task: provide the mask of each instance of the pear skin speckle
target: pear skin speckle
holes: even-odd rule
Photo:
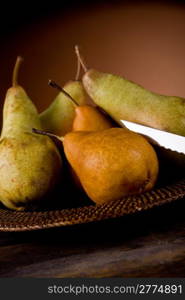
[[[157,156],[153,148],[145,138],[125,128],[111,128],[105,130],[94,132],[76,132],[68,133],[64,138],[64,150],[69,163],[76,173],[84,189],[91,200],[98,204],[106,203],[112,200],[116,200],[121,197],[132,194],[137,194],[152,189],[156,182],[158,176],[159,166]]]

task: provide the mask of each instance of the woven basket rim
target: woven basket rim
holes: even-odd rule
[[[92,205],[72,208],[43,211],[12,211],[5,208],[0,208],[0,231],[27,231],[50,228],[88,223],[91,222],[120,217],[147,210],[152,208],[158,206],[181,199],[185,198],[185,177],[177,182],[172,184],[166,185],[164,187],[156,188],[148,192],[143,193],[143,194],[128,196],[121,199],[100,205]]]

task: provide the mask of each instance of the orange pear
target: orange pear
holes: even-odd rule
[[[107,115],[101,110],[97,107],[93,106],[89,104],[83,105],[79,104],[76,100],[54,81],[50,80],[49,83],[52,87],[56,88],[61,92],[59,93],[63,93],[66,98],[66,96],[68,97],[68,101],[71,102],[74,107],[74,111],[75,113],[72,126],[72,130],[70,131],[96,131],[110,128],[114,126],[115,126],[115,122]]]
[[[59,140],[62,141],[65,155],[71,167],[89,198],[97,204],[101,204],[109,202],[131,194],[138,194],[149,190],[153,188],[158,177],[159,165],[157,156],[154,149],[144,137],[125,128],[110,128],[104,130],[92,132],[82,131],[76,131],[67,134]],[[42,131],[36,130],[37,133],[43,133]]]
[[[127,195],[141,193],[152,189],[157,179],[158,173],[158,161],[157,156],[153,148],[145,138],[125,128],[110,128],[104,130],[93,132],[78,131],[69,133],[63,139],[64,152],[69,163],[75,172],[79,179],[83,188],[91,200],[98,204],[103,204]]]

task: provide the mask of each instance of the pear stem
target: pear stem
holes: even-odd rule
[[[81,64],[79,59],[77,57],[77,67],[75,79],[77,81],[79,81],[80,72],[81,68]]]
[[[65,137],[60,137],[56,135],[42,130],[34,128],[32,128],[32,132],[38,134],[45,135],[52,138],[57,138],[63,142],[64,138]]]
[[[18,75],[21,63],[23,62],[23,58],[20,56],[18,56],[16,60],[16,61],[13,71],[12,82],[12,86],[15,87],[18,85]]]
[[[80,105],[75,101],[73,97],[71,97],[71,95],[66,92],[61,86],[54,81],[53,80],[49,80],[48,83],[51,87],[55,88],[61,92],[71,100],[76,107]]]
[[[81,65],[85,73],[86,72],[87,72],[89,68],[88,68],[86,63],[85,63],[84,59],[80,53],[79,48],[79,47],[77,44],[75,47],[75,52],[77,56],[77,58]]]

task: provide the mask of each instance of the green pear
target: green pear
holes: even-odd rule
[[[185,136],[185,99],[180,97],[160,95],[156,93],[147,90],[141,86],[124,78],[114,75],[100,72],[90,68],[83,76],[83,83],[86,90],[89,95],[97,105],[106,111],[115,121],[120,122],[122,119],[138,123],[155,128],[177,134]]]
[[[22,210],[31,204],[38,202],[53,190],[60,177],[62,165],[62,161],[59,153],[55,145],[51,139],[46,136],[39,136],[33,133],[32,132],[32,127],[42,128],[40,122],[38,113],[34,105],[22,87],[17,82],[17,74],[22,59],[18,56],[13,75],[13,85],[7,92],[4,104],[3,113],[3,125],[0,140],[0,201],[8,208],[18,210]]]
[[[47,109],[40,114],[40,119],[43,129],[52,133],[60,136],[64,136],[64,135],[72,130],[72,126],[75,115],[75,107],[76,107],[72,101],[69,101],[68,97],[62,92],[59,93],[56,98]],[[79,105],[83,105],[88,103],[88,99],[87,94],[85,90],[81,81],[76,80],[74,81],[70,81],[64,85],[64,89]]]
[[[69,163],[80,181],[83,188],[91,200],[98,204],[106,203],[127,195],[141,193],[152,189],[156,182],[158,175],[158,159],[156,153],[153,148],[145,138],[138,134],[131,131],[126,128],[111,128],[103,130],[91,132],[83,131],[77,131],[66,134],[62,139],[64,148],[64,152]]]

